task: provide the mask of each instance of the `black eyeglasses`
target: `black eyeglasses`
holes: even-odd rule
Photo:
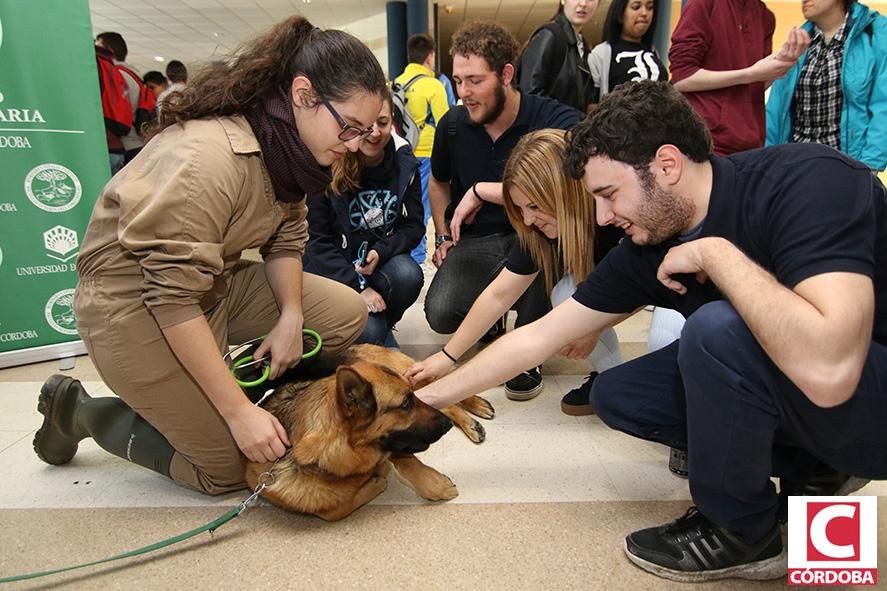
[[[359,138],[365,138],[373,132],[373,126],[363,129],[352,125],[346,122],[342,117],[332,106],[326,99],[321,99],[322,102],[342,128],[342,130],[338,136],[338,139],[344,142],[350,141]]]

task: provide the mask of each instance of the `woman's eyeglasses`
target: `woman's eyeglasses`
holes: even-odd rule
[[[342,129],[338,136],[338,140],[345,142],[359,138],[363,139],[373,132],[373,126],[365,129],[351,125],[345,121],[342,117],[332,106],[326,99],[321,99],[322,103],[329,111],[341,127]]]

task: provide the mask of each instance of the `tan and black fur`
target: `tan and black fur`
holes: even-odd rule
[[[485,439],[485,429],[467,413],[491,419],[495,411],[485,399],[474,397],[440,412],[415,397],[403,373],[414,361],[399,351],[371,345],[356,345],[335,358],[322,360],[321,365],[280,386],[262,403],[262,407],[276,416],[288,433],[292,444],[286,455],[275,463],[247,463],[246,480],[254,489],[261,474],[270,470],[274,481],[261,494],[274,504],[288,510],[312,514],[331,521],[344,518],[383,492],[387,486],[387,475],[391,467],[421,497],[431,501],[448,500],[459,495],[456,487],[448,477],[422,463],[414,454],[426,450],[455,424],[476,444]]]

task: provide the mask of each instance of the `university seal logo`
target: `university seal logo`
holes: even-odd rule
[[[80,182],[76,175],[69,169],[59,164],[47,163],[33,168],[25,178],[24,187],[27,196],[34,205],[47,212],[56,213],[67,211],[76,206],[82,196],[82,190]]]
[[[65,263],[78,254],[79,243],[77,234],[74,230],[58,225],[43,233],[44,243],[48,257]]]
[[[45,307],[44,313],[47,323],[55,330],[61,334],[75,336],[78,334],[76,328],[76,318],[73,309],[74,293],[74,289],[65,289],[54,294],[48,301]]]

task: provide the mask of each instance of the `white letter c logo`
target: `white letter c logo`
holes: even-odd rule
[[[810,539],[816,549],[824,555],[834,558],[851,558],[854,554],[853,545],[835,545],[829,539],[826,532],[827,525],[835,518],[853,518],[856,509],[853,505],[840,504],[826,507],[815,515],[810,524]]]

